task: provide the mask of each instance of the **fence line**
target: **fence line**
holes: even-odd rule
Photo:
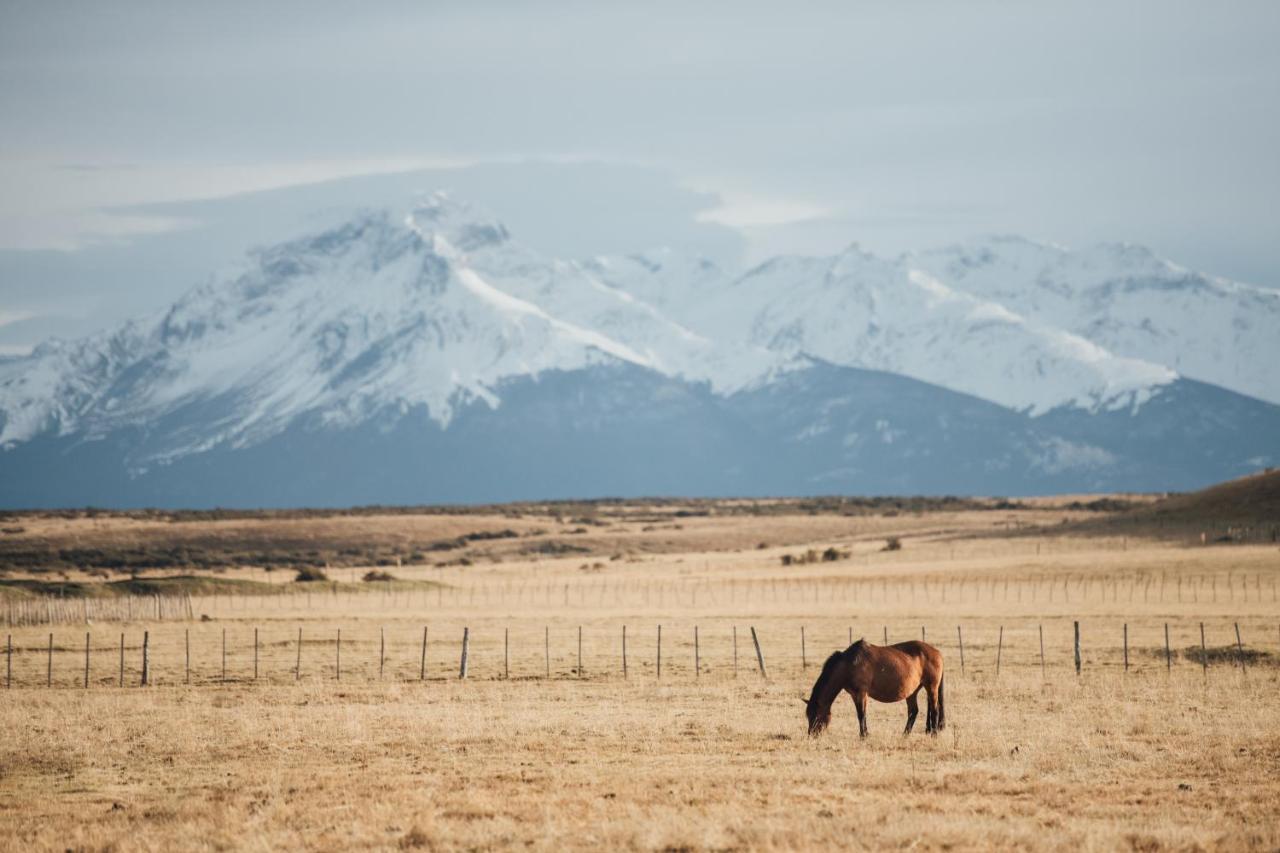
[[[1059,659],[1061,667],[1072,666],[1077,675],[1114,666],[1127,675],[1132,668],[1130,624],[1126,622],[1120,625],[1114,640],[1120,641],[1116,658],[1107,658],[1116,652],[1116,646],[1098,640],[1091,646],[1087,643],[1078,620],[1072,620],[1070,655]],[[24,667],[26,674],[19,686],[38,686],[42,680],[46,689],[55,685],[55,660],[64,660],[69,655],[79,655],[78,647],[57,645],[54,631],[22,646],[15,646],[13,635],[9,633],[5,646],[5,688],[14,686],[15,659],[44,658],[43,679],[31,677],[30,664]],[[220,682],[259,680],[262,648],[259,628],[245,626],[245,640],[229,645],[227,627],[221,627]],[[725,626],[719,640],[726,656],[717,660],[707,657],[702,626],[694,624],[691,647],[685,645],[695,680],[706,674],[738,675],[737,625]],[[389,661],[386,627],[380,627],[375,641],[347,643],[355,649],[356,674],[372,672],[376,661],[376,680],[384,679]],[[1250,657],[1280,661],[1280,657],[1268,650],[1244,645],[1240,623],[1228,622],[1235,641],[1216,648],[1214,656],[1247,673]],[[312,656],[310,661],[304,659],[304,632],[299,627],[295,641],[276,642],[292,660],[293,681],[301,681],[305,664],[310,664],[310,677],[324,677],[324,662]],[[593,675],[597,677],[630,677],[631,662],[637,657],[635,648],[627,646],[627,627],[623,625],[621,650],[615,666],[598,663],[602,656],[598,650],[591,655]],[[165,674],[174,676],[166,683],[191,683],[192,670],[190,629],[184,629],[181,638],[167,645],[177,663]],[[159,637],[152,639],[150,629],[139,629],[141,637],[139,665],[131,671],[138,675],[137,684],[145,686],[155,683],[155,655],[161,644]],[[570,651],[569,658],[576,663],[568,670],[576,680],[586,678],[587,658],[584,640],[617,635],[612,628],[594,632],[590,638],[581,625],[577,627],[576,655]],[[469,679],[476,635],[470,625],[463,626],[457,678]],[[1211,662],[1204,623],[1198,624],[1200,637],[1199,648],[1189,647],[1177,656],[1193,664],[1198,660],[1206,676]],[[1148,655],[1157,660],[1162,651],[1167,674],[1171,674],[1175,667],[1170,623],[1163,622],[1163,648],[1153,644],[1147,647]],[[1000,624],[994,632],[994,678],[1000,675],[1006,651],[1016,652],[1016,642],[1005,643],[1005,625]],[[343,678],[342,629],[338,628],[329,638],[311,642],[334,645],[331,676],[337,682]],[[94,683],[91,676],[93,654],[92,635],[91,631],[85,633],[82,676],[70,682],[87,689]],[[748,625],[761,678],[770,678],[765,661],[766,636],[754,625]],[[512,677],[511,632],[508,626],[501,627],[501,679]],[[806,625],[800,627],[801,642],[792,654],[792,667],[798,662],[798,671],[790,670],[788,674],[807,678]],[[667,662],[670,676],[670,654],[664,662],[662,642],[662,625],[657,625],[652,661],[654,678],[664,678],[663,663]],[[423,625],[417,680],[427,680],[429,630]],[[401,660],[400,676],[392,666],[392,679],[413,680],[413,675],[403,667],[405,646],[419,651],[411,641],[393,648],[392,657]],[[956,645],[943,651],[959,651],[959,674],[963,679],[971,675],[965,668],[962,625],[956,625]],[[118,676],[114,680],[122,688],[126,680],[126,633],[120,635]],[[228,669],[228,660],[234,651],[244,668],[250,655],[252,660],[251,679],[248,674],[238,677]],[[1048,678],[1044,637],[1044,624],[1037,624],[1039,662],[1042,678]],[[544,626],[545,678],[552,678],[550,626]],[[790,645],[776,628],[773,637],[775,663],[779,659],[778,650]],[[366,662],[361,646],[375,646]],[[271,681],[272,660],[268,656],[266,680]],[[1034,655],[1036,650],[1033,644],[1029,650],[1023,645],[1023,656]],[[1197,623],[1183,624],[1183,634],[1193,630]],[[64,664],[58,668],[67,684],[66,673],[70,668]],[[498,630],[494,627],[492,640],[496,647]],[[516,671],[517,677],[529,677],[530,673]],[[618,647],[610,642],[614,650],[610,656],[617,653]],[[1024,665],[1034,666],[1034,657]],[[80,675],[78,661],[74,673]],[[1280,637],[1279,625],[1274,636]],[[278,676],[283,669],[275,667]],[[730,642],[733,655],[729,659]],[[493,665],[497,668],[495,651]],[[677,668],[687,671],[681,663]],[[642,658],[642,668],[648,665]],[[1090,636],[1099,636],[1095,630]]]
[[[0,613],[8,627],[106,622],[151,622],[198,619],[202,614],[223,615],[252,608],[298,612],[358,604],[386,609],[420,609],[477,606],[530,605],[595,608],[605,605],[651,608],[765,604],[811,605],[821,603],[860,607],[908,602],[949,607],[1001,602],[1041,607],[1095,601],[1137,604],[1280,603],[1280,575],[1273,574],[1265,584],[1262,572],[1179,572],[1171,579],[1167,572],[1133,571],[1102,576],[1085,572],[1061,572],[1013,577],[930,575],[899,577],[857,575],[857,562],[821,564],[825,570],[838,574],[822,577],[744,577],[669,579],[595,578],[470,581],[454,586],[431,581],[299,584],[279,584],[273,594],[171,594],[68,597],[53,596],[11,597],[0,603]]]

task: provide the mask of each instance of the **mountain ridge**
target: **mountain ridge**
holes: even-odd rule
[[[114,457],[89,452],[85,464],[128,493],[128,479],[161,481],[176,466],[213,475],[190,460],[256,455],[263,446],[324,447],[323,465],[334,465],[338,449],[314,438],[321,431],[373,445],[412,422],[436,439],[400,437],[407,453],[455,453],[480,468],[486,449],[457,436],[471,427],[510,443],[520,427],[509,418],[555,419],[599,465],[622,447],[605,432],[580,433],[573,417],[600,418],[634,445],[684,461],[676,470],[649,462],[673,483],[798,493],[827,484],[848,490],[929,484],[956,492],[963,480],[929,471],[941,446],[956,450],[947,464],[980,483],[982,471],[1009,492],[1051,482],[1069,488],[1123,487],[1118,472],[1156,488],[1181,487],[1241,473],[1241,464],[1274,460],[1280,407],[1185,378],[1163,364],[1113,354],[1101,345],[943,280],[925,268],[943,260],[883,259],[855,247],[828,258],[779,257],[734,277],[702,259],[664,251],[570,261],[544,257],[520,245],[497,218],[439,193],[407,210],[371,210],[331,229],[252,251],[240,267],[189,292],[168,308],[78,341],[43,343],[27,358],[0,362],[0,476],[36,476],[25,460],[111,448]],[[758,468],[755,478],[735,479],[680,451],[685,431],[716,436],[703,451],[729,468]],[[1152,265],[1150,253],[1125,250],[1118,272]],[[617,389],[587,387],[595,381],[636,389],[637,401],[610,400]],[[656,435],[634,436],[627,424],[650,419]],[[1117,277],[1098,274],[1085,283],[1101,294]],[[900,443],[884,457],[894,472],[864,454]],[[4,501],[20,501],[25,482],[10,482]],[[618,487],[662,485],[637,473]],[[1045,247],[1025,241],[1012,245],[1039,258]],[[784,467],[767,476],[758,460],[773,458]],[[607,407],[607,418],[578,404],[589,399]],[[512,470],[543,470],[531,461],[509,460]],[[582,487],[605,488],[615,481],[586,478]],[[972,429],[968,419],[987,424],[989,438]],[[885,386],[902,395],[897,415]],[[550,429],[541,434],[548,447],[560,445]],[[467,492],[441,487],[442,500]],[[990,276],[976,290],[996,288]]]

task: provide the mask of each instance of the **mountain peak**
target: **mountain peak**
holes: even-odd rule
[[[426,242],[431,243],[439,236],[451,246],[463,252],[471,252],[500,246],[510,241],[510,235],[504,224],[481,208],[454,200],[445,192],[436,192],[417,204],[406,218],[406,225]]]

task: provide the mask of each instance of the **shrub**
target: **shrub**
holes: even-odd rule
[[[375,570],[372,570],[365,573],[363,577],[363,581],[368,582],[388,582],[396,580],[394,576],[388,572]]]
[[[295,582],[321,582],[330,580],[322,569],[313,567],[304,567],[297,570]]]
[[[887,540],[885,546],[881,549],[884,551],[897,551],[902,549],[902,545],[900,539],[897,537],[889,537]]]

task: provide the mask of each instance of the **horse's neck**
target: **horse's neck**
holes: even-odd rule
[[[819,699],[822,705],[829,707],[839,695],[841,690],[845,688],[847,680],[846,666],[838,666],[833,670],[821,685]]]

